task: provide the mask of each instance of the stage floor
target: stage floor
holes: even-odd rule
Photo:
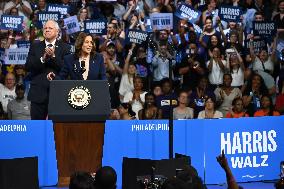
[[[245,189],[274,189],[274,183],[255,182],[251,182],[253,183],[240,183],[239,185],[243,187]],[[223,185],[207,185],[207,188],[210,189],[227,189],[227,185],[225,184]],[[64,188],[56,187],[44,187],[40,189],[68,189],[68,187]]]

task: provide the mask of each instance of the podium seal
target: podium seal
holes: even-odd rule
[[[68,94],[68,104],[73,108],[79,110],[81,110],[85,108],[90,104],[91,98],[90,90],[87,88],[83,86],[76,86],[71,89]]]

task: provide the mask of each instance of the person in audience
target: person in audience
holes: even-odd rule
[[[132,120],[136,119],[136,114],[132,109],[131,105],[128,103],[121,103],[119,107],[118,106],[118,110],[120,117],[120,119],[125,120]]]
[[[25,95],[25,86],[21,83],[19,84],[17,84],[15,88],[16,98],[8,103],[7,107],[7,111],[8,119],[13,120],[29,120],[31,119],[30,114],[30,103],[27,99]]]
[[[228,57],[230,58],[228,59],[229,65],[229,69],[232,76],[232,81],[231,86],[233,87],[237,87],[241,89],[244,84],[244,82],[245,76],[244,78],[245,71],[245,67],[242,59],[239,53],[235,50],[235,53],[231,53]]]
[[[245,117],[249,117],[249,116],[245,111],[243,101],[241,97],[236,97],[232,102],[232,106],[230,110],[227,112],[226,117],[227,118],[236,118]]]
[[[227,71],[229,66],[228,65],[226,61],[221,59],[220,49],[216,47],[213,49],[212,56],[209,61],[207,61],[206,65],[209,71],[209,76],[208,76],[210,83],[214,90],[219,84],[220,86],[223,82],[223,76],[226,71]]]
[[[28,100],[31,101],[31,120],[42,120],[46,119],[48,110],[49,80],[48,82],[47,74],[51,72],[55,74],[59,73],[63,65],[63,57],[70,53],[70,47],[58,39],[60,29],[58,23],[52,20],[48,20],[43,27],[43,33],[45,40],[43,41],[36,41],[31,45],[25,66],[27,72],[30,72],[31,84],[28,96]]]
[[[179,93],[178,100],[178,105],[177,107],[173,109],[173,119],[193,119],[193,109],[189,107],[188,106],[189,96],[187,91],[182,91]]]
[[[84,172],[76,172],[71,175],[69,186],[69,189],[95,189],[94,186],[94,180],[90,173]]]
[[[136,68],[134,64],[129,62],[133,53],[133,51],[136,45],[133,43],[130,50],[129,51],[127,56],[125,62],[123,69],[122,75],[120,83],[119,90],[120,100],[122,101],[126,93],[127,93],[133,90],[134,89],[133,80],[133,79],[136,75]]]
[[[3,109],[2,103],[0,101],[0,120],[5,120],[7,116],[6,115]]]
[[[132,107],[132,109],[135,113],[136,114],[136,118],[139,119],[139,118],[138,114],[139,110],[143,109],[143,107],[145,100],[145,94],[148,92],[143,91],[143,82],[142,78],[138,77],[135,77],[134,80],[134,90],[127,93],[125,95],[123,99],[123,103],[130,103]]]
[[[284,81],[282,81],[282,84],[280,92],[277,97],[276,100],[275,104],[275,108],[282,116],[284,113]]]
[[[7,73],[5,77],[5,81],[4,86],[1,87],[0,94],[0,101],[2,104],[4,112],[7,113],[7,107],[8,103],[16,98],[15,87],[16,83],[15,82],[16,79],[14,74],[12,73]]]
[[[161,95],[163,94],[162,91],[162,89],[160,85],[155,85],[153,88],[153,92],[156,98]]]
[[[214,92],[215,94],[216,99],[218,108],[217,109],[222,112],[223,116],[224,114],[225,116],[230,109],[232,105],[232,102],[235,98],[243,96],[242,95],[241,91],[239,88],[235,88],[231,86],[232,80],[232,75],[227,73],[223,75],[223,84],[221,87],[217,87]]]
[[[19,11],[19,15],[24,17],[24,19],[25,21],[29,19],[29,18],[32,13],[32,9],[30,4],[29,1],[25,0],[11,0],[5,4],[4,9],[5,10],[3,10],[5,14],[9,14],[10,10],[14,8],[17,8]]]
[[[95,187],[95,189],[116,189],[117,176],[116,172],[112,167],[108,166],[105,166],[101,168],[96,172],[94,185]]]
[[[272,98],[268,95],[263,95],[261,98],[261,109],[260,109],[254,113],[254,117],[269,116],[279,116],[280,114],[279,112],[274,109],[274,104],[273,106]]]
[[[261,108],[261,102],[260,100],[263,95],[267,95],[268,94],[268,90],[264,83],[264,81],[262,77],[258,74],[257,73],[253,73],[251,80],[249,80],[245,90],[243,94],[243,98],[244,106],[246,109],[250,117],[253,117],[254,113]]]
[[[205,99],[209,97],[215,98],[214,90],[213,92],[208,86],[208,77],[204,76],[200,78],[198,84],[196,88],[192,90],[192,92],[190,96],[190,107],[193,108],[194,112],[194,118],[198,118],[197,117],[200,111],[204,110],[205,104]]]
[[[210,97],[209,97],[205,99],[205,109],[203,111],[199,112],[198,117],[198,119],[209,119],[218,118],[222,118],[223,116],[222,112],[221,112],[217,110],[215,110],[215,99]]]
[[[177,106],[177,98],[176,93],[173,92],[172,87],[172,83],[170,79],[168,78],[166,78],[161,81],[162,89],[162,95],[158,96],[156,99],[156,103],[158,107],[158,108],[162,110],[162,118],[164,119],[168,119],[170,118],[170,114],[171,110],[172,109]]]
[[[157,108],[156,104],[155,103],[155,95],[151,92],[147,92],[149,93],[145,94],[145,101],[143,109],[139,110],[138,114],[139,118],[139,120],[144,120],[157,119],[161,119],[162,117],[162,110]]]

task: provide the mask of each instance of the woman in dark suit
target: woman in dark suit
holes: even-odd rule
[[[81,32],[77,38],[75,44],[75,54],[71,54],[64,57],[64,65],[58,75],[56,75],[52,72],[48,73],[47,78],[48,80],[59,79],[67,79],[69,75],[71,80],[106,80],[106,73],[105,69],[103,56],[95,51],[96,49],[93,37],[89,34]]]

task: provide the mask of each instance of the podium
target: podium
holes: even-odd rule
[[[110,113],[110,104],[109,87],[107,81],[97,80],[53,80],[50,84],[50,90],[48,111],[49,119],[53,120],[54,124],[54,128],[58,171],[58,186],[67,186],[69,183],[70,175],[75,171],[80,171],[95,172],[102,164],[102,153],[104,137],[105,121],[108,117]]]

